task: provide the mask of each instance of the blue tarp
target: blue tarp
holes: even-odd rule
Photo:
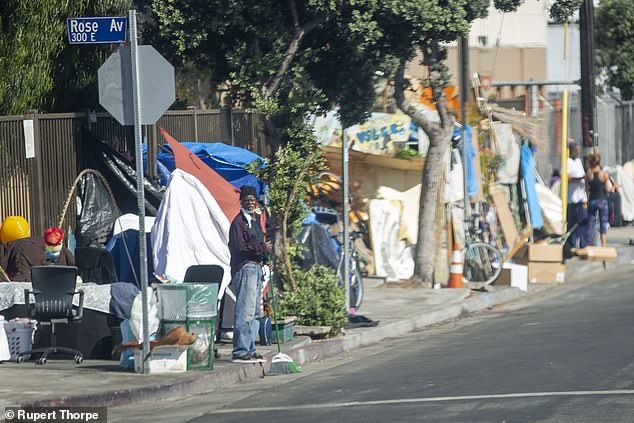
[[[532,151],[529,146],[525,145],[521,149],[521,162],[522,178],[525,186],[527,205],[531,220],[532,227],[535,229],[540,229],[544,226],[542,211],[538,199],[536,189],[535,190],[536,178],[535,174],[536,169]]]
[[[105,248],[111,252],[117,272],[119,282],[128,282],[134,284],[140,289],[139,235],[138,230],[129,229],[111,238]],[[152,246],[150,234],[146,233],[146,238],[147,266],[150,279],[154,272],[152,252]]]
[[[476,161],[477,155],[472,143],[472,129],[470,125],[466,125],[464,133],[465,133],[466,143],[463,143],[467,149],[466,159],[467,181],[467,192],[470,197],[475,197],[478,191],[479,181],[476,172],[475,159]],[[453,137],[462,136],[462,128],[457,128],[454,130]]]
[[[259,195],[263,186],[254,175],[248,172],[245,167],[255,161],[264,161],[262,157],[245,149],[218,142],[210,143],[182,142],[183,145],[199,157],[202,161],[213,169],[226,180],[239,189],[244,185],[250,185],[256,187]],[[158,161],[167,171],[172,172],[175,168],[174,157],[168,144],[164,145],[162,150],[158,154]],[[159,170],[163,176],[164,172],[159,165]]]

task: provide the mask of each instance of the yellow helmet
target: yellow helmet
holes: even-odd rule
[[[19,239],[26,238],[30,236],[30,229],[29,224],[25,218],[21,216],[9,216],[2,222],[2,226],[0,228],[0,241],[3,243],[8,243]]]

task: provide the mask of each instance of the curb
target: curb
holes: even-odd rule
[[[533,291],[523,292],[516,288],[506,288],[496,291],[479,293],[447,308],[406,317],[400,320],[337,338],[313,342],[289,350],[285,352],[299,365],[309,362],[323,359],[389,339],[401,336],[413,331],[470,315],[503,304],[539,296],[560,284],[552,284]],[[190,376],[173,381],[122,390],[115,390],[98,393],[32,401],[21,403],[20,407],[53,407],[57,406],[76,407],[82,406],[109,407],[128,405],[139,402],[156,401],[205,393],[239,383],[263,378],[270,367],[270,362],[259,365],[238,365],[203,373],[195,373]],[[579,271],[573,271],[568,279],[583,275],[587,276],[592,273],[603,272],[604,268],[601,262],[587,262],[579,261]],[[619,259],[609,264],[608,269],[631,263],[634,258],[634,248],[623,247],[619,249]],[[578,268],[576,263],[571,270]]]

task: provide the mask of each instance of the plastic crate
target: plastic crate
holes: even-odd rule
[[[278,320],[272,324],[272,337],[273,343],[277,343],[278,341],[276,333],[276,326],[279,333],[279,340],[281,344],[283,344],[292,340],[294,336],[294,325],[297,318],[288,318],[284,320]]]
[[[5,322],[5,330],[7,337],[11,357],[11,361],[17,361],[18,356],[20,353],[28,351],[32,349],[33,334],[35,330],[35,326],[33,323],[19,322]],[[31,356],[27,355],[23,359],[28,360]]]
[[[158,286],[159,314],[159,319],[165,321],[176,322],[180,322],[190,319],[209,319],[217,316],[217,303],[219,284],[213,283],[206,284],[190,283],[184,283],[180,284],[167,284]]]
[[[162,335],[179,326],[184,326],[189,333],[195,333],[197,337],[196,341],[189,347],[187,355],[187,370],[212,370],[214,362],[214,342],[216,318],[209,319],[188,319],[182,322],[168,321],[161,321]]]

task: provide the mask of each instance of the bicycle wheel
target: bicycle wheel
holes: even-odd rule
[[[350,307],[354,307],[356,310],[360,307],[363,300],[363,282],[362,275],[359,264],[358,259],[355,258],[352,263],[350,284]]]
[[[502,257],[500,252],[494,247],[484,243],[479,242],[470,245],[466,248],[464,258],[464,269],[463,274],[466,280],[470,282],[490,284],[496,280],[502,270]]]
[[[350,294],[348,307],[357,309],[360,307],[363,300],[363,280],[358,259],[350,258]],[[345,287],[343,272],[343,260],[341,260],[338,269],[337,273],[339,284],[340,286]]]

